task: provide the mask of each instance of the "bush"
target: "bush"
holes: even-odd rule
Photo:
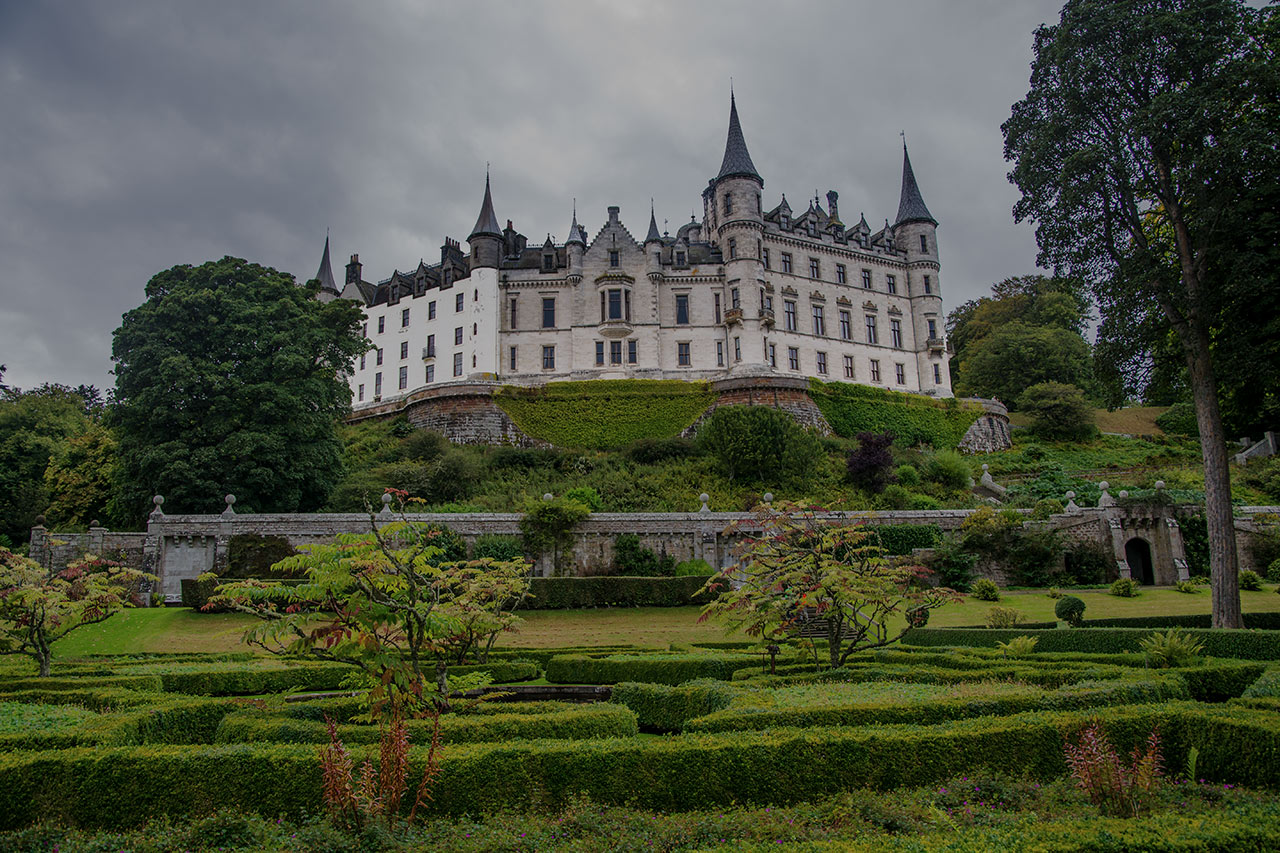
[[[272,565],[297,553],[285,537],[254,534],[238,534],[230,537],[228,543],[227,564],[224,576],[229,579],[294,577],[289,573],[273,571]]]
[[[1056,382],[1045,382],[1027,387],[1017,399],[1018,410],[1029,414],[1032,420],[1031,432],[1038,437],[1054,440],[1082,441],[1094,438],[1098,433],[1094,420],[1093,408],[1086,399],[1082,390],[1077,386]]]
[[[982,412],[981,405],[935,400],[931,398],[846,382],[823,383],[815,379],[810,381],[810,395],[834,432],[839,436],[851,438],[861,433],[891,433],[900,446],[926,444],[938,448],[955,447]]]
[[[972,478],[971,470],[967,461],[955,450],[939,450],[932,455],[927,464],[924,473],[925,479],[940,486],[946,490],[956,492],[968,489]]]
[[[675,559],[665,554],[660,556],[651,550],[642,546],[639,537],[634,534],[620,534],[614,540],[613,557],[613,570],[620,575],[645,577],[670,576],[675,575]]]
[[[970,590],[973,570],[977,559],[976,555],[966,552],[954,543],[944,540],[937,548],[934,555],[928,559],[928,567],[935,575],[939,585],[960,591]]]
[[[999,629],[1016,627],[1026,621],[1025,615],[1016,609],[996,606],[989,609],[986,618],[987,627]]]
[[[1141,652],[1140,643],[1152,634],[1151,628],[1095,628],[1086,626],[1083,630],[1060,630],[1054,629],[1005,631],[981,628],[924,628],[908,632],[901,642],[906,645],[929,646],[993,647],[995,643],[1020,634],[1029,634],[1040,638],[1039,651],[1112,654]],[[1215,629],[1187,629],[1187,633],[1204,644],[1203,654],[1217,658],[1236,658],[1253,661],[1280,660],[1280,631]],[[1223,662],[1235,666],[1239,662]]]
[[[686,560],[676,564],[675,569],[675,577],[694,577],[705,578],[715,574],[715,571],[705,560],[699,559]]]
[[[1038,642],[1038,638],[1022,635],[1011,639],[1006,642],[997,644],[997,647],[1005,657],[1020,658],[1031,656]]]
[[[1199,434],[1194,406],[1187,402],[1179,402],[1170,407],[1167,411],[1155,418],[1155,425],[1164,432],[1174,435],[1198,436]]]
[[[718,407],[699,429],[696,440],[698,447],[712,455],[731,482],[806,484],[813,470],[815,461],[819,455],[819,444],[816,438],[804,429],[788,413],[766,406],[735,406]]]
[[[1256,572],[1249,570],[1244,570],[1239,573],[1239,589],[1249,591],[1257,591],[1261,590],[1261,578]]]
[[[472,545],[472,559],[492,559],[498,561],[505,561],[523,558],[523,548],[520,537],[494,534],[485,534],[478,537]]]
[[[1189,581],[1179,581],[1175,584],[1175,588],[1179,593],[1196,594],[1201,591],[1199,586],[1192,581],[1188,580]]]
[[[1055,616],[1073,627],[1080,627],[1083,621],[1086,605],[1080,598],[1073,596],[1064,596],[1055,603]]]
[[[688,439],[678,436],[667,438],[641,439],[628,446],[625,452],[626,457],[637,464],[656,464],[672,460],[680,460],[690,458],[696,454],[694,443]]]
[[[529,592],[531,596],[520,606],[524,609],[570,609],[612,607],[673,607],[705,604],[710,599],[702,590],[711,572],[706,576],[648,577],[587,577],[531,578]]]
[[[565,491],[564,495],[565,499],[575,501],[585,506],[592,512],[600,512],[604,510],[604,504],[599,494],[595,488],[590,486],[578,486]]]
[[[970,583],[970,593],[975,599],[992,602],[1000,600],[1000,595],[999,588],[995,582],[987,578],[980,578]]]
[[[444,455],[450,448],[450,442],[440,433],[424,429],[418,429],[402,439],[399,449],[401,458],[406,460],[420,462],[431,462]]]
[[[1153,633],[1139,644],[1149,666],[1160,668],[1183,667],[1192,665],[1198,661],[1204,645],[1188,634],[1177,629],[1170,629],[1163,634]]]
[[[1131,598],[1139,596],[1139,589],[1137,584],[1130,578],[1119,578],[1110,585],[1109,594],[1119,597]]]
[[[760,665],[753,656],[742,654],[693,653],[687,654],[614,655],[601,658],[582,655],[558,655],[547,662],[546,679],[551,683],[596,684],[613,684],[625,681],[647,682],[656,684],[677,685],[696,679],[730,680],[734,671]]]
[[[522,469],[527,470],[555,468],[562,456],[559,450],[548,448],[530,448],[499,446],[490,449],[487,455],[487,465],[493,469]]]
[[[920,485],[921,479],[918,469],[909,464],[905,464],[898,466],[895,470],[895,476],[897,481],[906,487],[914,487]]]
[[[1118,571],[1114,557],[1110,549],[1095,542],[1075,542],[1066,548],[1065,561],[1066,574],[1072,584],[1083,586],[1089,586],[1104,583],[1108,576]]]
[[[873,536],[879,540],[879,545],[887,556],[903,556],[910,555],[914,549],[929,549],[936,548],[942,540],[941,528],[936,525],[876,525],[869,528]]]
[[[1048,520],[1052,515],[1062,513],[1065,508],[1060,500],[1053,498],[1044,498],[1036,501],[1031,514],[1031,518],[1038,520]]]
[[[1266,578],[1269,582],[1276,583],[1280,583],[1280,557],[1275,560],[1273,560],[1267,568],[1266,574]]]
[[[626,706],[636,714],[640,729],[647,732],[673,733],[682,731],[688,721],[728,707],[735,693],[734,689],[722,681],[698,680],[677,686],[648,683],[626,682],[614,685],[610,701]]]
[[[893,459],[889,448],[893,442],[893,434],[862,432],[856,436],[859,446],[848,453],[846,459],[846,478],[852,485],[871,494],[880,494],[895,481],[892,469]]]

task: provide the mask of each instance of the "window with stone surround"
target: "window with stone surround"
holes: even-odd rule
[[[364,400],[365,394],[365,384],[358,384],[358,391],[357,400],[361,402]]]
[[[374,380],[374,394],[375,398],[380,398],[382,391],[382,375],[380,372],[375,374]]]
[[[636,364],[638,359],[638,345],[636,340],[627,340],[628,357],[627,359],[629,364]]]
[[[791,253],[783,252],[781,255],[781,271],[789,275],[792,271],[792,257]]]
[[[398,384],[399,389],[403,390],[407,388],[408,380],[408,370],[407,366],[401,366],[399,369]]]
[[[385,316],[381,316],[377,318],[378,320],[378,326],[377,331],[380,335],[385,332]]]
[[[843,358],[843,363],[844,377],[848,379],[855,379],[855,374],[854,359],[852,355],[845,355]]]
[[[935,384],[941,384],[941,378],[940,365],[936,364],[932,365],[934,381]]]
[[[905,365],[901,363],[895,363],[895,377],[898,385],[905,385],[906,381],[905,369]]]
[[[517,347],[512,345],[509,349],[509,369],[514,372],[517,368]]]
[[[890,320],[891,347],[902,349],[902,334],[901,321],[895,318]]]
[[[464,308],[464,301],[465,295],[460,291],[455,297],[455,312],[461,312]]]
[[[742,358],[741,351],[741,342],[740,337],[735,336],[733,339],[734,347],[734,358],[735,362],[741,362]]]
[[[809,274],[810,278],[816,280],[820,278],[820,263],[818,259],[810,257],[809,260]]]
[[[839,310],[838,314],[839,318],[839,335],[842,340],[852,340],[851,327],[851,315],[849,310]]]
[[[869,361],[870,367],[870,378],[872,382],[878,383],[881,381],[880,368],[880,364],[879,360],[873,359]]]
[[[817,304],[813,304],[812,310],[813,334],[817,336],[825,336],[825,319],[824,306]]]
[[[518,301],[516,297],[511,297],[510,303],[509,328],[513,330],[518,329],[517,320],[517,307]]]
[[[437,302],[433,300],[428,303],[428,319],[433,320],[437,317]]]
[[[605,345],[604,341],[598,340],[595,343],[595,364],[602,367],[605,363]]]
[[[622,341],[618,340],[610,341],[610,364],[620,365],[622,362]]]
[[[930,275],[925,275],[923,278],[923,288],[925,294],[932,294],[932,284]]]
[[[794,371],[798,371],[800,369],[798,348],[794,347],[788,347],[788,360],[789,368]]]
[[[767,270],[771,269],[770,251],[767,247],[762,250],[762,255],[763,267]]]
[[[425,381],[427,384],[434,382],[435,374],[435,370],[434,365],[427,365],[425,371]]]
[[[796,302],[792,300],[784,300],[784,326],[786,330],[792,332],[797,331],[797,319]]]
[[[544,370],[550,370],[555,368],[555,349],[554,345],[544,345],[542,348],[542,366]]]
[[[407,328],[410,323],[410,308],[403,308],[401,314],[402,328]]]
[[[737,259],[737,239],[731,237],[728,241],[728,250],[730,259]],[[728,196],[726,196],[726,201],[728,200]]]
[[[436,354],[435,339],[435,334],[429,334],[427,340],[427,344],[425,350],[425,357],[434,358]]]
[[[683,367],[691,367],[690,342],[677,342],[678,366]]]
[[[836,273],[837,283],[842,284],[847,283],[847,272],[845,264],[836,264]]]
[[[689,294],[675,294],[675,323],[678,325],[686,325],[690,323],[689,308]]]
[[[718,367],[722,367],[725,366],[724,357],[724,342],[718,340],[716,343],[716,362]]]
[[[866,289],[871,289],[872,285],[872,275],[870,269],[862,269],[861,274],[862,286]]]
[[[463,327],[456,327],[454,337],[455,345],[461,345],[463,342]]]
[[[542,300],[542,328],[555,328],[556,324],[556,301],[554,297],[544,297]]]
[[[878,333],[875,315],[865,315],[865,321],[867,340],[867,344],[878,344]]]
[[[827,364],[827,354],[820,351],[816,353],[816,365],[817,373],[821,375],[826,375],[828,371]]]
[[[409,346],[408,341],[402,341],[400,345],[400,359],[407,359],[408,355],[408,348]]]
[[[887,292],[890,294],[897,294],[896,279],[894,275],[886,275]]]
[[[375,356],[375,364],[379,366],[383,364],[384,352],[383,348],[377,348]]]

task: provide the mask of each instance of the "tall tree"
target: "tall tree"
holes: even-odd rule
[[[228,491],[237,495],[240,506],[259,511],[306,511],[320,508],[341,473],[341,446],[335,434],[336,419],[350,409],[350,391],[343,375],[366,344],[359,331],[361,309],[345,299],[322,303],[314,298],[317,285],[298,286],[290,275],[229,257],[199,266],[181,265],[156,275],[146,286],[147,302],[126,314],[113,340],[117,399],[112,419],[118,433],[117,500],[141,517],[154,493],[166,495],[168,506],[191,512],[217,511]]]
[[[1213,263],[1215,247],[1222,245],[1237,222],[1230,214],[1255,179],[1277,180],[1277,175],[1258,176],[1251,158],[1276,144],[1277,64],[1260,37],[1263,14],[1235,0],[1068,0],[1058,24],[1036,30],[1030,89],[1004,125],[1006,159],[1015,162],[1010,177],[1023,194],[1013,211],[1017,219],[1036,222],[1041,264],[1089,281],[1103,317],[1100,339],[1129,354],[1148,353],[1161,332],[1173,332],[1181,348],[1202,439],[1215,627],[1241,626],[1237,563],[1226,447],[1211,348],[1212,331],[1220,324],[1223,265]]]
[[[13,542],[25,542],[37,516],[46,510],[51,496],[45,479],[47,467],[65,451],[68,441],[84,433],[90,425],[83,396],[65,386],[47,384],[28,391],[10,388],[0,400],[0,533]]]

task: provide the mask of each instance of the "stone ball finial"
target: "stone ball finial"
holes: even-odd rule
[[[710,498],[709,494],[704,492],[699,495],[699,499],[701,503],[708,503]]]
[[[46,517],[43,515],[38,515],[35,519],[35,525],[39,527],[43,527],[46,522]]]
[[[1099,484],[1099,488],[1103,491],[1109,490],[1109,483],[1106,481],[1101,481]]]
[[[1166,486],[1166,482],[1162,480],[1155,481],[1154,488],[1157,490],[1164,490]]]
[[[151,499],[156,508],[160,508],[163,504],[165,499],[162,495],[156,495]]]
[[[1069,501],[1075,499],[1076,495],[1076,491],[1068,491],[1065,496]]]
[[[763,501],[767,504],[772,503],[774,499],[774,495],[770,492],[766,492],[763,496]]]
[[[89,528],[96,528],[101,526],[99,520],[95,518],[95,519],[91,520],[89,524]]]
[[[549,502],[553,500],[553,494],[549,492],[543,494],[542,499],[545,502]]]
[[[1122,490],[1117,494],[1121,498],[1128,498],[1129,494],[1128,490]]]
[[[389,493],[385,493],[381,496],[381,500],[384,505],[390,505],[393,500],[393,496]]]
[[[236,502],[236,496],[233,494],[228,494],[224,497],[224,501],[228,507],[233,506]]]
[[[989,467],[990,466],[986,463],[981,464],[981,469],[984,473],[988,471]]]

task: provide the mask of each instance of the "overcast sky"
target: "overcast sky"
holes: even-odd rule
[[[798,211],[816,191],[839,190],[842,219],[852,224],[863,211],[874,231],[897,212],[904,130],[922,193],[939,225],[945,309],[986,292],[993,281],[1034,270],[1033,229],[1013,223],[1000,126],[1027,88],[1033,28],[1058,17],[1059,1],[1001,0],[598,2],[339,2],[335,0],[179,2],[0,2],[0,364],[7,364],[6,384],[28,387],[47,381],[111,387],[110,339],[122,313],[141,303],[148,277],[174,265],[237,255],[308,279],[315,274],[328,228],[338,281],[348,254],[359,252],[369,281],[438,257],[445,236],[465,240],[480,208],[486,162],[490,164],[496,213],[534,240],[566,238],[574,197],[582,224],[594,235],[615,203],[634,234],[645,233],[650,197],[673,232],[700,207],[700,192],[722,161],[731,78],[746,139],[771,208],[784,192]]]

